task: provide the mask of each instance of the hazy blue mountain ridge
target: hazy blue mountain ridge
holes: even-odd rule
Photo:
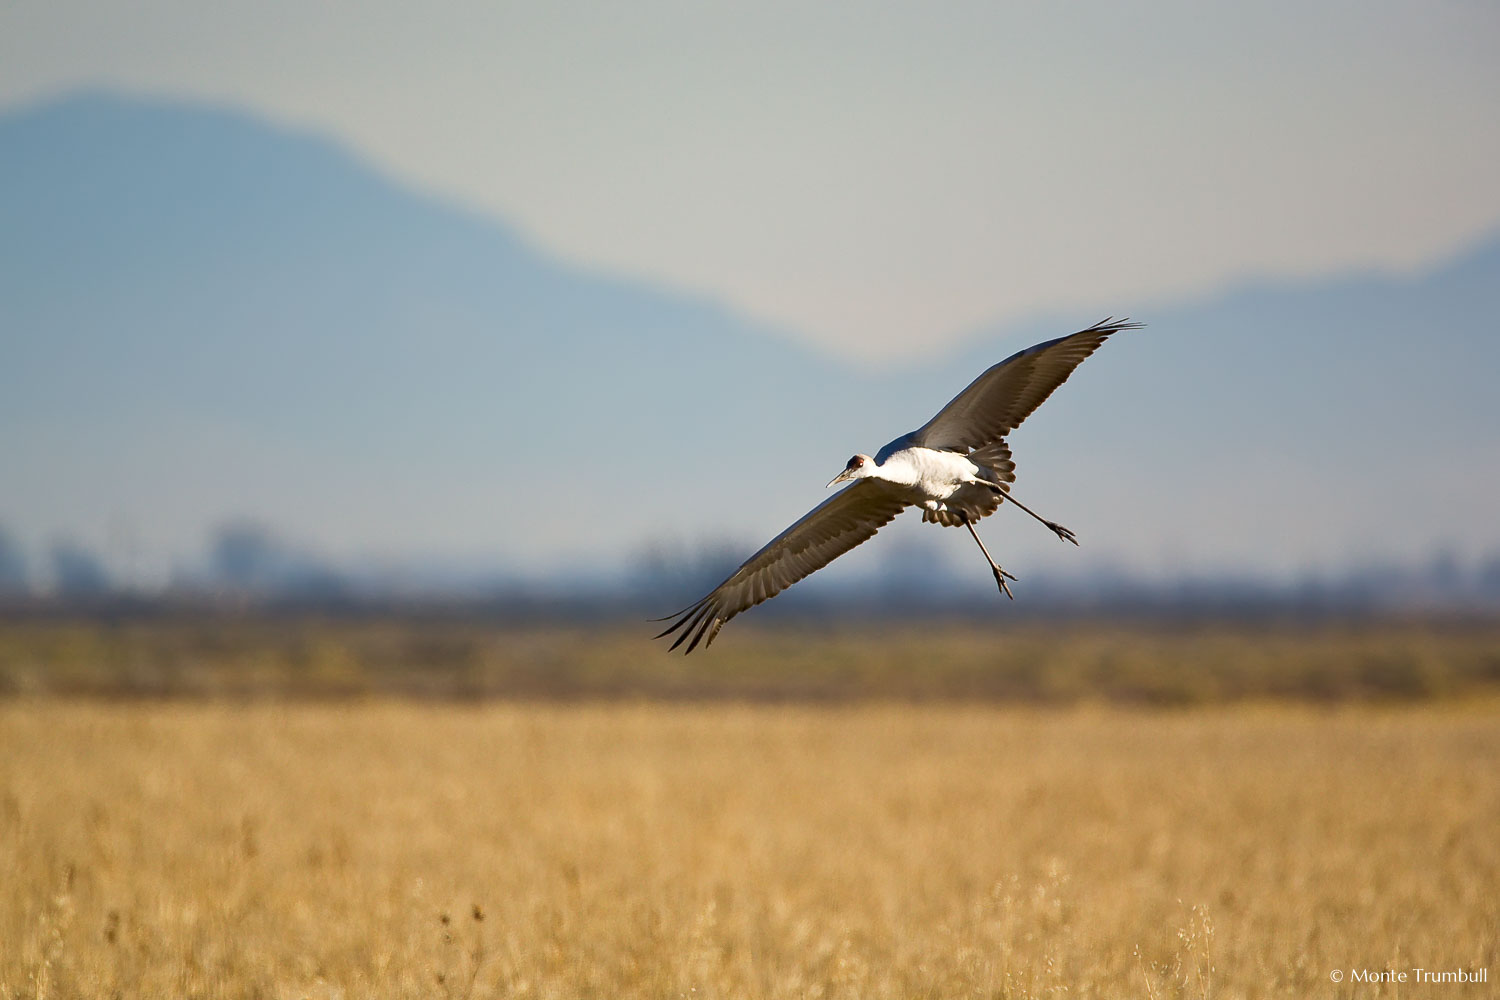
[[[250,515],[342,553],[483,552],[549,564],[554,555],[611,561],[648,539],[767,538],[824,495],[820,487],[855,449],[869,451],[919,424],[981,370],[1017,349],[1101,318],[1097,308],[978,332],[949,357],[865,374],[711,302],[566,264],[500,223],[399,185],[332,142],[222,109],[87,94],[0,116],[0,460],[7,473],[0,520],[34,545],[63,532],[99,539],[116,523],[137,547],[182,559],[215,523]],[[1491,383],[1499,365],[1500,242],[1493,241],[1424,274],[1263,282],[1185,303],[1115,304],[1150,327],[1114,339],[1015,436],[1019,495],[1079,530],[1093,557],[1205,564],[1308,565],[1452,545],[1477,552],[1500,547],[1500,528],[1486,512],[1500,483],[1500,423]],[[1007,550],[1076,567],[1048,535],[1007,520],[999,531]]]
[[[826,398],[837,367],[704,300],[659,292],[554,262],[496,223],[402,190],[324,140],[276,129],[237,113],[86,96],[6,118],[0,126],[3,240],[8,362],[0,376],[0,406],[15,417],[179,421],[186,415],[247,430],[273,448],[287,443],[322,451],[332,478],[351,457],[409,469],[412,477],[448,476],[447,490],[492,490],[497,522],[512,514],[509,505],[534,503],[581,518],[601,499],[628,507],[641,502],[632,477],[682,485],[676,464],[701,446],[742,453],[791,420],[742,388],[759,372],[790,399]],[[533,497],[516,497],[515,479],[537,480]]]

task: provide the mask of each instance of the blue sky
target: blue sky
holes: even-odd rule
[[[1368,266],[1415,271],[1471,243],[1500,224],[1500,59],[1500,6],[1482,2],[1035,4],[967,3],[545,4],[344,2],[10,2],[0,5],[0,106],[11,107],[84,85],[222,101],[339,137],[401,178],[517,224],[540,244],[572,260],[712,295],[841,357],[877,364],[946,348],[979,325],[1062,308],[1121,313],[1259,276],[1330,274]]]
[[[519,228],[528,243],[595,273],[641,279],[741,313],[670,311],[696,378],[654,385],[651,407],[627,394],[641,370],[598,366],[578,397],[612,399],[643,440],[677,440],[685,460],[632,466],[629,449],[605,451],[629,504],[578,491],[556,426],[513,449],[507,428],[531,428],[570,375],[532,376],[538,396],[446,389],[424,425],[381,403],[363,414],[384,428],[355,449],[312,417],[352,414],[313,390],[294,415],[285,402],[220,417],[169,402],[195,381],[167,378],[183,352],[166,351],[155,389],[88,398],[108,420],[61,406],[0,427],[13,487],[0,498],[0,521],[37,554],[51,538],[74,538],[105,555],[115,573],[152,582],[195,559],[214,526],[247,515],[337,557],[452,557],[592,565],[655,540],[760,543],[823,497],[822,485],[846,459],[918,424],[974,374],[1011,350],[1112,313],[1146,320],[1151,330],[1094,359],[1016,440],[1026,499],[1089,539],[1081,554],[1014,522],[992,529],[1029,572],[1105,564],[1207,571],[1228,566],[1293,574],[1453,551],[1469,561],[1496,552],[1494,407],[1489,394],[1493,251],[1447,284],[1419,277],[1500,234],[1499,6],[1479,3],[1254,4],[545,4],[74,3],[0,3],[0,113],[87,88],[241,109],[348,148],[399,183]],[[436,306],[444,331],[500,366],[484,278],[456,316]],[[577,336],[624,344],[618,312],[589,327],[582,283],[552,300]],[[400,321],[376,309],[338,334],[406,344]],[[543,502],[516,485],[534,464],[567,488]],[[737,418],[690,390],[739,385]],[[205,257],[256,288],[254,270],[225,247]],[[216,165],[189,176],[211,180],[204,205],[231,206]],[[1318,282],[1372,268],[1418,281]],[[645,311],[635,335],[660,346],[664,313]],[[591,455],[594,417],[580,409],[569,433]],[[354,255],[335,239],[320,259],[337,275],[338,267]],[[865,371],[782,348],[777,334]],[[177,206],[191,183],[174,176],[163,203]],[[159,333],[163,317],[147,308],[129,315]],[[435,253],[409,233],[392,245]],[[1407,493],[1385,494],[1392,468]],[[118,163],[78,161],[117,177]]]

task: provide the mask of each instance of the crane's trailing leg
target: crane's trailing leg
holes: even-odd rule
[[[991,567],[1000,590],[1010,599],[1014,600],[1014,596],[1007,584],[1007,579],[1016,580],[1017,578],[1003,570],[992,558],[977,533],[967,512],[961,512],[963,522],[974,538]]]
[[[998,485],[985,480],[976,478],[973,482],[987,487],[1000,494],[1003,498],[1043,524],[1057,535],[1061,540],[1070,542],[1076,546],[1079,544],[1075,534],[1069,529],[1038,514],[1023,504],[1007,491]]]

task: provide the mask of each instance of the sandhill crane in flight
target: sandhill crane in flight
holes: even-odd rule
[[[1111,335],[1143,324],[1106,319],[1088,329],[1023,350],[986,370],[925,425],[886,444],[874,457],[857,453],[828,485],[853,483],[818,506],[745,561],[729,578],[693,605],[660,621],[675,619],[657,638],[681,632],[669,649],[688,641],[686,652],[711,643],[725,623],[738,614],[770,598],[866,540],[908,506],[921,506],[923,522],[966,527],[983,553],[1003,594],[1015,599],[1006,581],[1016,579],[991,558],[973,523],[995,511],[1005,499],[1049,528],[1062,540],[1078,544],[1072,531],[1033,512],[1009,493],[1015,467],[1005,438]]]

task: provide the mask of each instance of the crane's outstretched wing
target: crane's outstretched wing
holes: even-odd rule
[[[966,452],[1003,438],[1033,412],[1072,372],[1112,334],[1123,330],[1140,328],[1141,324],[1110,318],[1080,332],[1025,349],[986,370],[926,424],[909,436],[912,443],[934,449]]]
[[[683,629],[670,648],[674,650],[692,636],[685,652],[690,653],[706,637],[708,646],[725,623],[738,614],[770,598],[871,537],[908,504],[890,485],[878,479],[859,479],[812,510],[743,563],[738,570],[706,596],[672,617],[676,619],[657,639]]]

